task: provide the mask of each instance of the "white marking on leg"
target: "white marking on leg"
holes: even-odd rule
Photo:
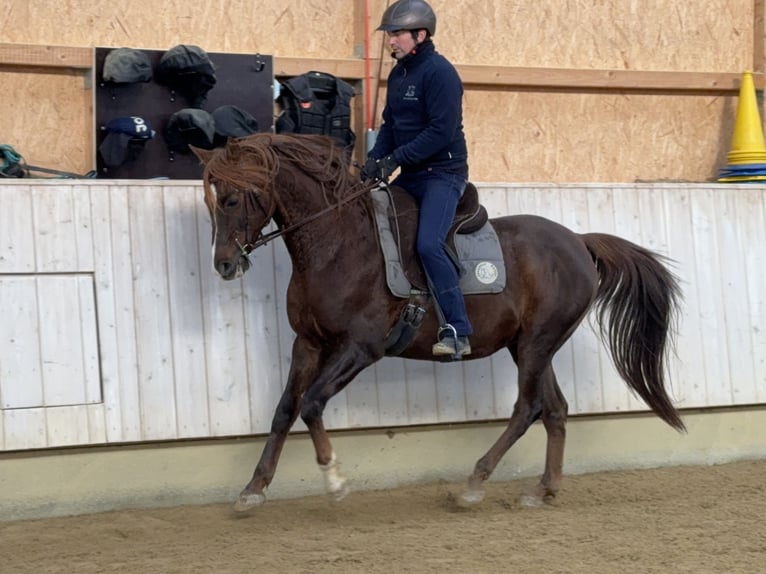
[[[335,453],[333,452],[329,463],[325,465],[318,465],[323,474],[326,490],[328,494],[332,495],[336,500],[340,500],[348,494],[348,489],[346,485],[346,478],[341,475],[339,471],[339,467],[340,463],[337,461]]]

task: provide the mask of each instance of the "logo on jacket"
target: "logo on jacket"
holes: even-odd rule
[[[404,95],[403,99],[408,100],[417,100],[416,93],[416,86],[414,85],[408,85]]]

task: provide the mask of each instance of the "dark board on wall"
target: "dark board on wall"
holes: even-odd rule
[[[117,84],[102,81],[102,71],[105,58],[112,49],[98,47],[95,53],[95,123],[96,165],[99,178],[140,179],[160,178],[181,179],[200,179],[202,171],[199,161],[193,154],[168,151],[164,134],[169,117],[178,110],[191,107],[189,102],[166,86],[154,81],[131,84]],[[216,84],[208,93],[206,102],[200,108],[210,112],[223,105],[235,105],[252,114],[258,122],[258,131],[273,131],[274,112],[273,89],[273,58],[268,55],[207,52],[215,68]],[[107,167],[97,148],[107,136],[105,126],[112,118],[137,115],[148,121],[156,136],[147,142],[139,154],[117,167]],[[165,50],[140,50],[148,55],[155,70]]]

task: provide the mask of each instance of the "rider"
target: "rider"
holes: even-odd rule
[[[459,272],[446,250],[446,238],[468,178],[467,148],[462,125],[462,82],[452,64],[435,50],[432,40],[436,26],[436,15],[425,0],[397,0],[385,10],[378,30],[386,32],[392,56],[398,61],[388,76],[386,103],[382,114],[383,120],[376,141],[362,170],[362,178],[386,180],[398,168],[402,169],[392,184],[403,188],[416,198],[420,207],[417,241],[417,250],[444,320],[439,331],[438,342],[433,345],[433,354],[460,356],[472,353],[468,336],[472,334],[459,281]]]

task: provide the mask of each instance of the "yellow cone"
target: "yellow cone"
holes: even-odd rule
[[[745,71],[743,75],[739,95],[739,99],[732,141],[731,150],[727,155],[729,164],[743,164],[766,163],[766,149],[760,116],[758,109],[754,85],[751,71]]]

